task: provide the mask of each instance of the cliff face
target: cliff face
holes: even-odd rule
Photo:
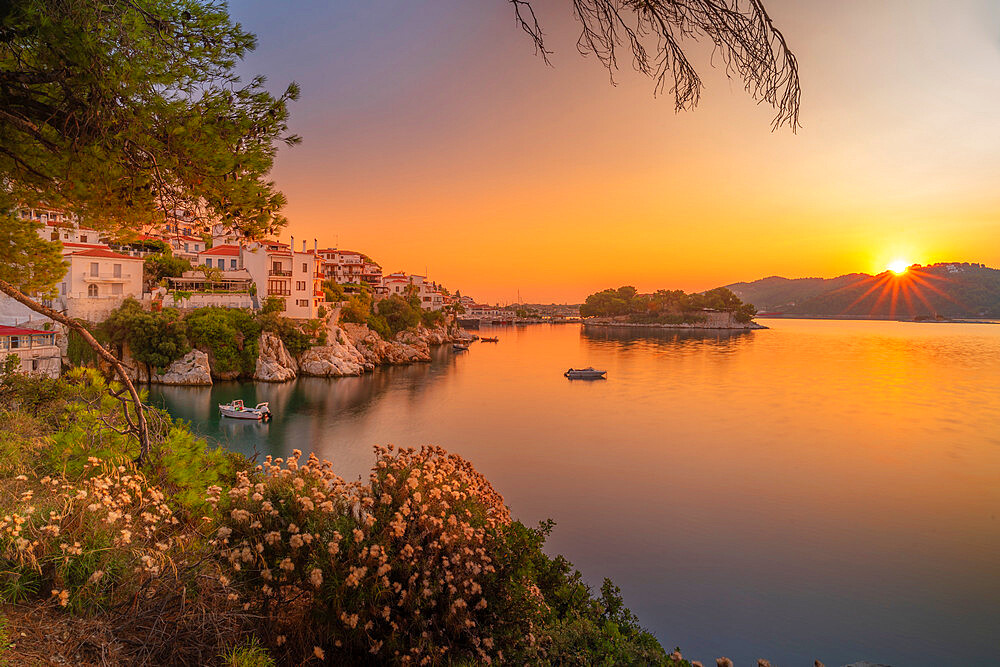
[[[352,376],[360,375],[371,368],[366,368],[366,360],[363,354],[359,351],[340,327],[331,323],[327,329],[327,345],[307,349],[299,358],[299,374],[306,376],[329,377]]]
[[[327,341],[325,345],[310,348],[296,358],[291,355],[280,338],[271,332],[263,332],[260,339],[258,356],[252,380],[264,382],[287,382],[299,376],[330,377],[358,376],[380,365],[400,365],[430,361],[430,347],[449,343],[456,340],[470,340],[472,336],[460,330],[453,335],[443,327],[430,329],[422,327],[401,332],[391,341],[385,340],[365,325],[353,324],[336,325],[331,322],[327,329]],[[217,371],[210,353],[195,349],[173,363],[161,373],[155,373],[150,377],[144,365],[136,362],[126,347],[122,359],[133,381],[145,383],[198,386],[211,385],[214,378],[227,380],[239,378],[239,372],[222,373]]]
[[[404,338],[391,341],[386,341],[365,325],[349,323],[344,325],[344,329],[354,346],[364,358],[366,369],[371,369],[379,365],[399,365],[411,363],[430,361],[429,345],[420,335],[405,336],[406,332],[399,334]]]
[[[133,382],[183,386],[208,386],[213,384],[210,364],[208,354],[199,350],[192,350],[183,357],[175,361],[161,373],[153,373],[151,378],[145,365],[138,362],[133,358],[130,350],[126,347],[120,359]],[[112,369],[104,362],[100,362],[99,366],[105,373],[113,373]]]
[[[253,378],[254,380],[268,382],[283,382],[291,380],[297,376],[298,368],[297,362],[287,350],[280,338],[271,332],[266,331],[261,334],[259,346],[259,353]]]

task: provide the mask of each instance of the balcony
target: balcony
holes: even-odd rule
[[[291,296],[291,289],[268,288],[268,296]]]
[[[292,275],[292,270],[272,269],[268,272],[268,276],[291,277]]]
[[[132,273],[120,273],[116,275],[112,272],[107,272],[95,273],[85,272],[82,276],[83,280],[88,283],[99,282],[126,282],[132,278]]]

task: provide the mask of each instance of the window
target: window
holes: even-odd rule
[[[210,258],[206,258],[205,261],[205,265],[208,267],[212,267],[212,259]]]
[[[22,344],[22,337],[18,336],[10,336],[10,349],[17,349],[26,346]]]
[[[296,281],[296,290],[299,291],[304,291],[305,289],[305,282],[303,281]]]
[[[98,287],[95,283],[88,286],[88,297],[98,297]]]
[[[113,264],[113,277],[118,278],[122,277],[122,264]]]
[[[309,305],[309,300],[303,300],[299,299],[301,300],[296,300],[296,305],[302,307],[308,307]]]
[[[111,291],[112,295],[123,295],[123,287],[121,283],[113,283],[111,286]]]
[[[5,350],[9,348],[10,342],[10,337],[6,336],[2,336],[0,339],[0,350]]]
[[[308,271],[307,263],[303,263],[302,266],[302,271],[303,273],[307,273]]]
[[[233,271],[237,269],[237,259],[233,258],[230,261],[230,267]]]
[[[69,239],[69,235],[68,233],[64,233],[63,236],[64,239]]]
[[[66,295],[66,284],[67,283],[64,282],[60,283],[60,291],[61,295]]]
[[[90,265],[90,275],[95,277],[99,276],[100,271],[99,270],[99,263],[93,262]]]
[[[184,248],[185,252],[188,252],[189,250],[189,245],[188,243],[184,243]]]
[[[50,239],[51,241],[55,241],[59,239],[59,233],[54,231],[50,235]]]
[[[88,241],[88,236],[86,235],[81,235],[80,240],[81,243],[87,243]]]

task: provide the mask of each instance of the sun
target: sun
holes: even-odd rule
[[[910,265],[908,262],[901,260],[895,260],[888,265],[888,270],[897,275],[901,275],[907,272]]]

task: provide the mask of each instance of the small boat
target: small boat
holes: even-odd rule
[[[581,369],[575,369],[571,368],[564,373],[564,376],[570,379],[605,379],[607,371],[600,370],[596,370],[592,367]]]
[[[465,344],[458,343],[454,343],[453,346],[453,350],[457,352],[463,351],[467,351],[469,350],[469,346]]]
[[[496,337],[483,337],[479,339],[482,342],[494,343],[498,343],[500,338]]]
[[[222,416],[238,419],[243,419],[261,421],[270,421],[271,417],[271,413],[267,402],[259,403],[256,407],[252,408],[246,407],[241,399],[237,399],[227,404],[219,404],[219,408]]]

